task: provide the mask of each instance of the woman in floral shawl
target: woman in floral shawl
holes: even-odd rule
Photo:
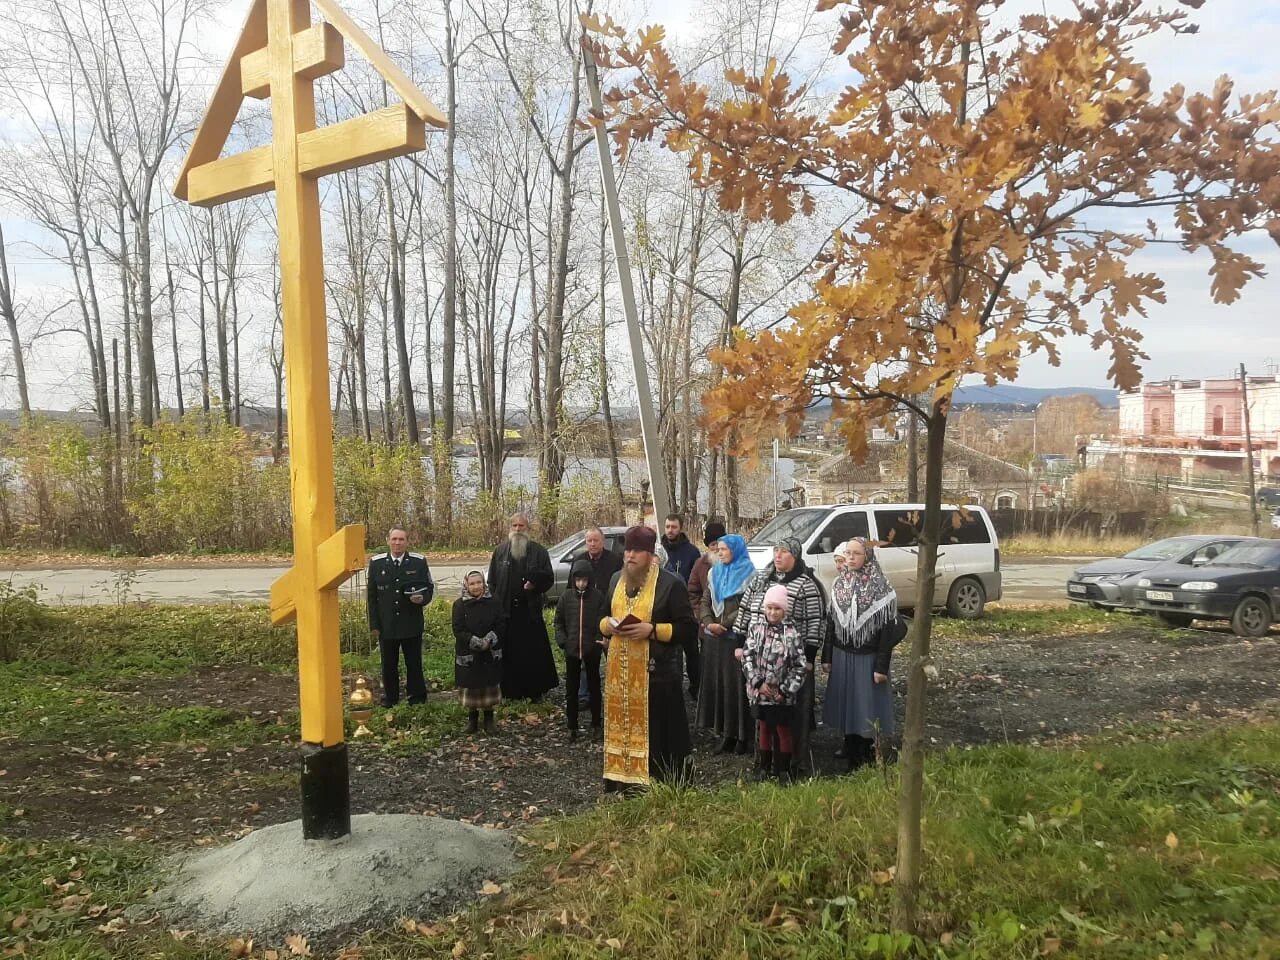
[[[754,724],[744,687],[741,667],[735,655],[737,643],[731,632],[744,591],[756,572],[749,555],[746,541],[741,536],[728,534],[721,537],[716,546],[717,559],[709,571],[707,588],[700,597],[696,614],[700,624],[702,674],[696,713],[696,725],[712,731],[721,740],[717,753],[747,753],[754,741]]]
[[[845,569],[834,582],[831,593],[832,634],[824,661],[830,674],[825,700],[824,725],[843,735],[849,771],[873,761],[876,737],[891,737],[894,727],[894,704],[888,674],[893,642],[893,626],[897,619],[897,597],[864,538],[855,538],[842,545],[841,551],[846,559]]]

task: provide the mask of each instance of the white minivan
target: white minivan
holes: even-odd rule
[[[909,609],[915,605],[918,533],[923,523],[923,504],[852,504],[831,506],[806,506],[780,512],[750,540],[749,552],[757,569],[762,569],[772,560],[773,546],[783,539],[794,538],[802,544],[806,561],[829,591],[835,576],[833,549],[843,541],[860,536],[881,544],[875,548],[876,557],[898,596],[900,606]],[[971,619],[980,616],[986,603],[1001,598],[1000,556],[997,535],[986,510],[979,506],[944,505],[937,568],[936,603],[957,618]]]

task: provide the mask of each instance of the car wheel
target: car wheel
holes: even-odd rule
[[[986,602],[985,590],[980,581],[966,577],[955,581],[950,589],[945,607],[950,616],[960,619],[975,619],[981,616]]]
[[[1236,635],[1246,637],[1261,637],[1267,635],[1272,622],[1272,614],[1268,603],[1261,598],[1252,596],[1243,598],[1235,609],[1231,622],[1233,631]]]
[[[1169,626],[1176,627],[1189,627],[1195,618],[1187,614],[1167,612],[1159,612],[1157,615],[1160,621]]]

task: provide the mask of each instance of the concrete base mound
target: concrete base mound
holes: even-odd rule
[[[262,828],[231,844],[179,858],[169,882],[155,894],[157,907],[174,921],[215,933],[256,937],[260,942],[275,942],[294,932],[318,937],[330,931],[371,926],[405,917],[424,920],[447,913],[479,898],[485,880],[501,882],[514,868],[511,838],[504,833],[444,819],[410,815],[354,815],[351,836],[339,841],[305,841],[300,820]]]

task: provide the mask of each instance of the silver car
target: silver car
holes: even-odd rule
[[[1135,591],[1138,579],[1151,576],[1153,571],[1168,568],[1176,570],[1205,564],[1248,537],[1240,536],[1186,535],[1167,538],[1145,545],[1120,557],[1098,561],[1077,569],[1067,582],[1067,598],[1072,601],[1089,604],[1100,609],[1136,609]]]
[[[570,571],[574,561],[586,552],[585,543],[586,529],[573,534],[548,549],[555,577],[554,584],[545,596],[545,603],[550,604],[556,603],[563,592],[567,589]],[[605,549],[611,551],[621,557],[623,550],[623,543],[627,527],[621,526],[608,526],[600,528],[605,538]],[[602,590],[607,589],[607,585],[600,585]]]

